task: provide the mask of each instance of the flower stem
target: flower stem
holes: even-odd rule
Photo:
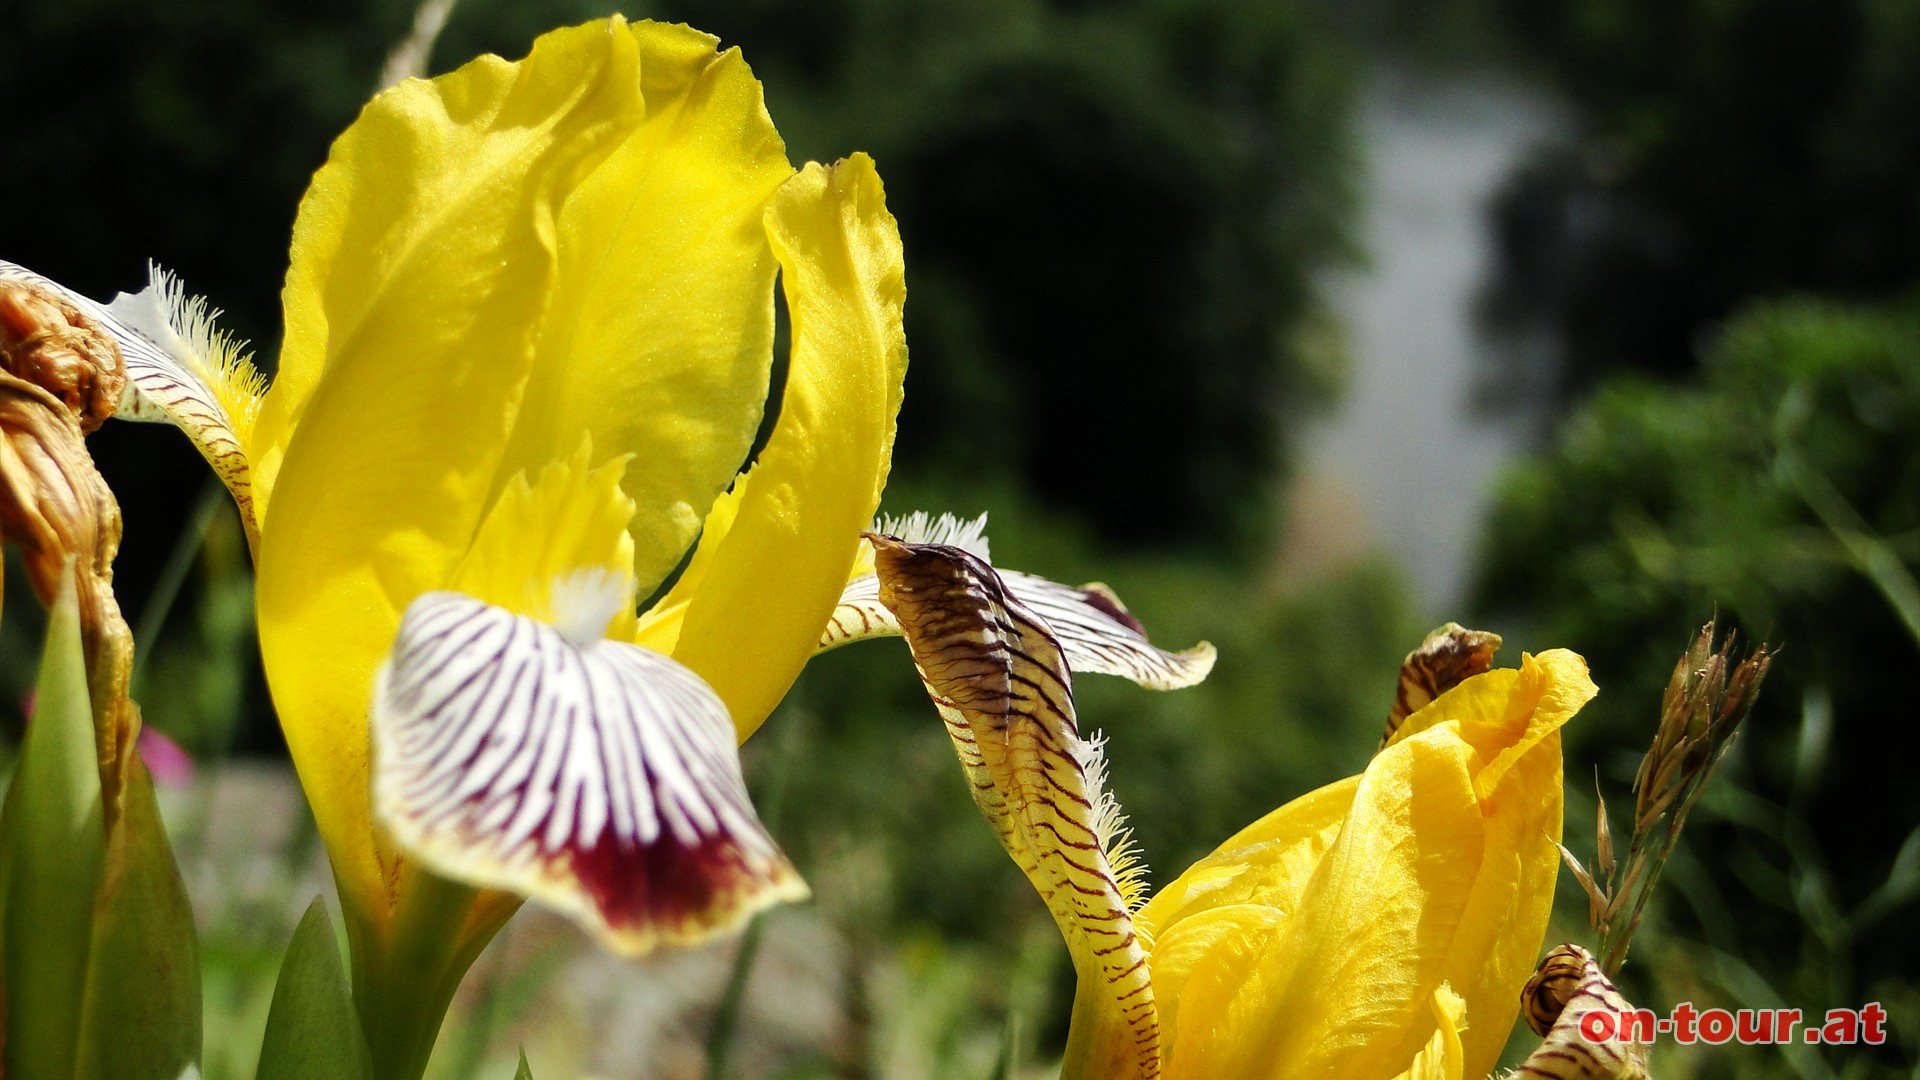
[[[468,968],[511,912],[511,906],[481,904],[478,891],[410,865],[402,871],[407,879],[400,901],[383,933],[369,926],[354,935],[354,999],[374,1068],[374,1080],[421,1080],[451,1000]]]

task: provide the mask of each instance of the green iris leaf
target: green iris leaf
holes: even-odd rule
[[[335,935],[322,901],[316,897],[297,927],[285,955],[273,995],[256,1080],[372,1080],[372,1064],[351,998]]]

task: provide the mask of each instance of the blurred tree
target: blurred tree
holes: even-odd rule
[[[1747,637],[1784,644],[1747,737],[1681,846],[1692,861],[1675,872],[1668,914],[1696,926],[1701,944],[1691,960],[1651,960],[1670,1000],[1687,1000],[1689,985],[1712,984],[1714,1000],[1820,1009],[1885,999],[1897,1031],[1914,1032],[1920,1011],[1910,973],[1920,965],[1920,937],[1910,929],[1920,890],[1920,796],[1909,756],[1889,745],[1920,644],[1920,296],[1873,308],[1802,299],[1752,305],[1731,321],[1707,352],[1701,387],[1680,391],[1637,378],[1609,381],[1569,422],[1549,452],[1510,474],[1496,501],[1480,563],[1478,605],[1500,627],[1530,620],[1530,638],[1572,646],[1587,655],[1604,693],[1569,734],[1569,759],[1602,761],[1608,792],[1624,792],[1649,733],[1676,650],[1715,607]],[[1570,834],[1586,832],[1570,814]]]
[[[1546,322],[1566,345],[1570,388],[1588,387],[1600,373],[1621,364],[1656,373],[1691,369],[1700,335],[1747,298],[1801,289],[1870,298],[1887,296],[1920,273],[1920,124],[1920,4],[1877,0],[1695,0],[1654,5],[1630,0],[1585,0],[1569,4],[1487,0],[1477,5],[1508,44],[1491,51],[1536,74],[1579,111],[1579,144],[1544,154],[1512,180],[1495,216],[1506,262],[1488,303],[1496,323]]]

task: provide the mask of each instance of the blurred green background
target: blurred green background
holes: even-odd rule
[[[1114,586],[1166,646],[1213,640],[1220,666],[1203,687],[1164,696],[1086,679],[1081,724],[1110,733],[1113,779],[1160,882],[1267,809],[1364,766],[1383,722],[1400,656],[1448,618],[1504,633],[1509,654],[1563,644],[1588,656],[1603,695],[1568,733],[1569,845],[1591,854],[1590,773],[1620,808],[1674,658],[1708,616],[1785,646],[1756,716],[1694,820],[1623,980],[1640,1005],[1888,1007],[1892,1039],[1877,1049],[1661,1048],[1660,1076],[1920,1077],[1920,799],[1908,751],[1920,614],[1920,6],[1903,0],[1473,0],[1447,4],[1200,0],[741,0],[619,5],[629,16],[688,21],[745,50],[795,161],[872,152],[907,244],[912,365],[888,510],[992,511],[994,553],[1005,566]],[[444,1042],[441,1076],[505,1075],[523,1043],[539,1076],[705,1076],[726,979],[745,969],[727,1076],[988,1077],[1006,1050],[1039,1076],[1062,1048],[1071,972],[1044,910],[973,813],[942,731],[896,642],[818,660],[747,754],[750,780],[818,899],[769,920],[746,970],[731,945],[631,966],[592,955],[566,927],[525,914],[480,963]],[[0,99],[10,103],[0,190],[0,254],[99,298],[139,286],[153,257],[212,299],[270,366],[287,237],[301,191],[415,17],[411,4],[0,0]],[[325,879],[284,762],[250,635],[250,572],[236,523],[186,440],[160,429],[108,424],[92,445],[127,514],[119,591],[144,648],[137,689],[150,724],[184,746],[197,768],[168,798],[206,938],[209,1079],[248,1076],[284,935]],[[608,13],[604,2],[463,0],[431,53],[435,73],[487,50],[518,57],[539,31]],[[40,626],[25,589],[12,587],[0,640],[0,719],[14,733]],[[1557,939],[1586,940],[1583,900],[1564,884]]]

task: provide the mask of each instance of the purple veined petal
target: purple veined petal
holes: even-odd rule
[[[440,873],[468,883],[520,892],[573,917],[617,952],[640,953],[662,944],[690,944],[727,932],[775,902],[804,898],[806,887],[761,825],[746,794],[730,718],[718,696],[694,672],[661,654],[620,640],[577,641],[544,623],[455,592],[422,595],[410,606],[376,686],[372,720],[375,812],[404,848]]]
[[[1070,667],[1077,673],[1097,673],[1124,677],[1146,688],[1164,690],[1183,688],[1204,680],[1214,665],[1216,653],[1212,644],[1203,641],[1182,652],[1169,652],[1151,644],[1141,623],[1129,613],[1113,590],[1098,582],[1075,587],[1016,571],[1002,569],[999,573],[1009,592],[1047,621],[1059,639]]]

